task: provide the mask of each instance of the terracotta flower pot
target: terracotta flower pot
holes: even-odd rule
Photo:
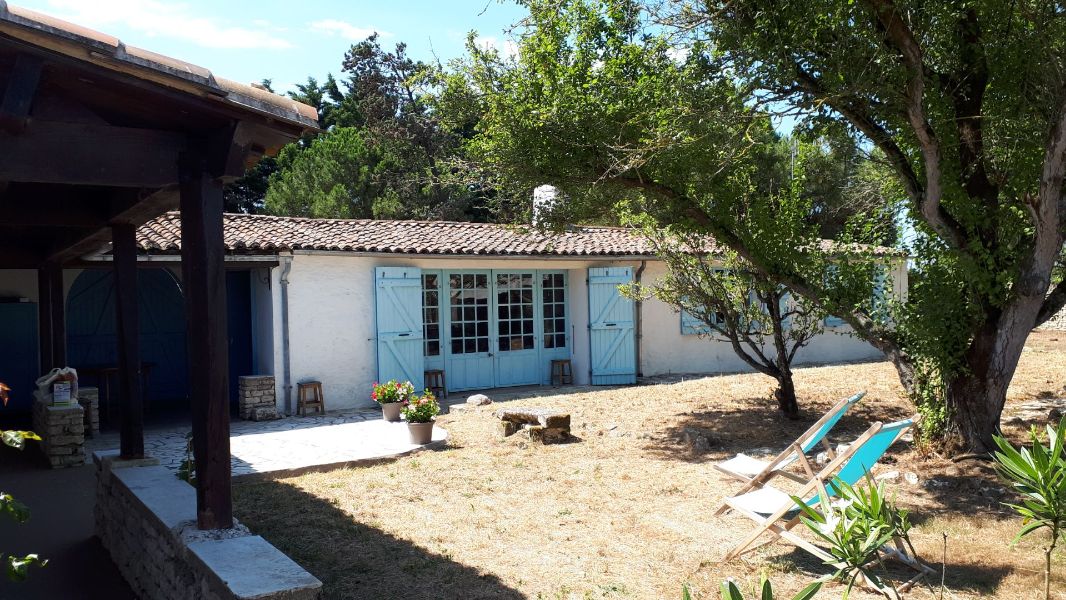
[[[397,422],[401,421],[401,410],[404,403],[398,402],[393,402],[391,403],[382,403],[381,407],[383,415],[383,419],[389,422]]]
[[[411,443],[421,445],[427,444],[431,442],[434,423],[435,422],[431,421],[426,423],[408,423],[409,434]]]

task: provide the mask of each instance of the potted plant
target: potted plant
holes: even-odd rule
[[[439,414],[440,408],[436,399],[430,390],[425,390],[421,396],[414,396],[405,403],[402,409],[403,417],[407,420],[411,443],[421,445],[429,443],[432,438],[432,431],[435,417]]]
[[[414,387],[409,381],[399,382],[395,380],[390,380],[384,383],[374,383],[371,398],[381,405],[384,420],[391,422],[399,422],[402,407],[407,400],[414,396]]]

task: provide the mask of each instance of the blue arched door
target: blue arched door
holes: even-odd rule
[[[144,394],[151,406],[158,407],[164,404],[187,406],[187,380],[186,333],[183,297],[177,280],[168,269],[141,269],[138,273],[138,301],[141,360],[153,364]],[[85,270],[76,279],[67,297],[68,363],[76,368],[117,364],[114,287],[111,270]],[[111,389],[112,403],[118,399],[118,390]]]

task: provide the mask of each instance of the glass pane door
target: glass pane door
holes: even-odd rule
[[[497,386],[527,385],[539,382],[539,361],[536,306],[535,271],[511,272],[494,271],[494,295],[496,302],[497,330],[496,339]]]
[[[448,359],[446,369],[449,389],[461,390],[493,387],[492,355],[490,351],[490,272],[464,271],[447,273],[448,320]]]

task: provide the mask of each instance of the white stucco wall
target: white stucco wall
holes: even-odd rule
[[[663,302],[653,299],[643,302],[642,375],[649,376],[677,373],[720,373],[743,372],[752,370],[732,350],[728,343],[693,335],[680,335],[680,315]],[[797,364],[812,364],[879,359],[882,354],[865,341],[849,335],[850,326],[829,328],[797,353]],[[642,279],[644,283],[651,285],[666,274],[666,265],[658,261],[650,261]],[[906,285],[906,272],[901,260],[892,266],[891,277],[895,294],[899,295]]]
[[[374,406],[368,395],[377,375],[374,268],[380,266],[405,266],[426,269],[547,269],[568,271],[572,358],[576,383],[589,383],[588,309],[586,275],[589,266],[635,265],[625,261],[524,260],[462,258],[416,258],[310,253],[295,253],[289,277],[290,358],[293,409],[295,405],[296,383],[307,380],[322,380],[327,407],[331,410],[355,407]],[[284,407],[280,343],[275,345],[275,370],[278,375],[279,406]],[[280,341],[280,312],[276,310],[275,339]],[[280,303],[275,292],[275,306]]]
[[[293,407],[297,381],[322,380],[326,403],[331,410],[373,405],[368,393],[377,373],[374,268],[380,266],[402,266],[429,269],[553,269],[568,270],[572,357],[576,383],[589,383],[589,359],[587,269],[591,266],[639,266],[639,261],[522,260],[466,258],[415,258],[313,253],[295,253],[289,277],[290,358]],[[725,343],[680,333],[679,316],[668,305],[653,299],[642,303],[641,373],[646,376],[674,373],[724,373],[750,370]],[[845,335],[847,328],[838,328],[816,338],[798,356],[800,364],[877,359],[881,354],[864,341]],[[283,407],[284,383],[281,350],[279,268],[273,269],[272,295],[275,374],[278,379],[279,407]],[[642,280],[649,284],[666,273],[664,264],[649,260]],[[897,289],[905,285],[905,274],[900,263],[892,278]]]

